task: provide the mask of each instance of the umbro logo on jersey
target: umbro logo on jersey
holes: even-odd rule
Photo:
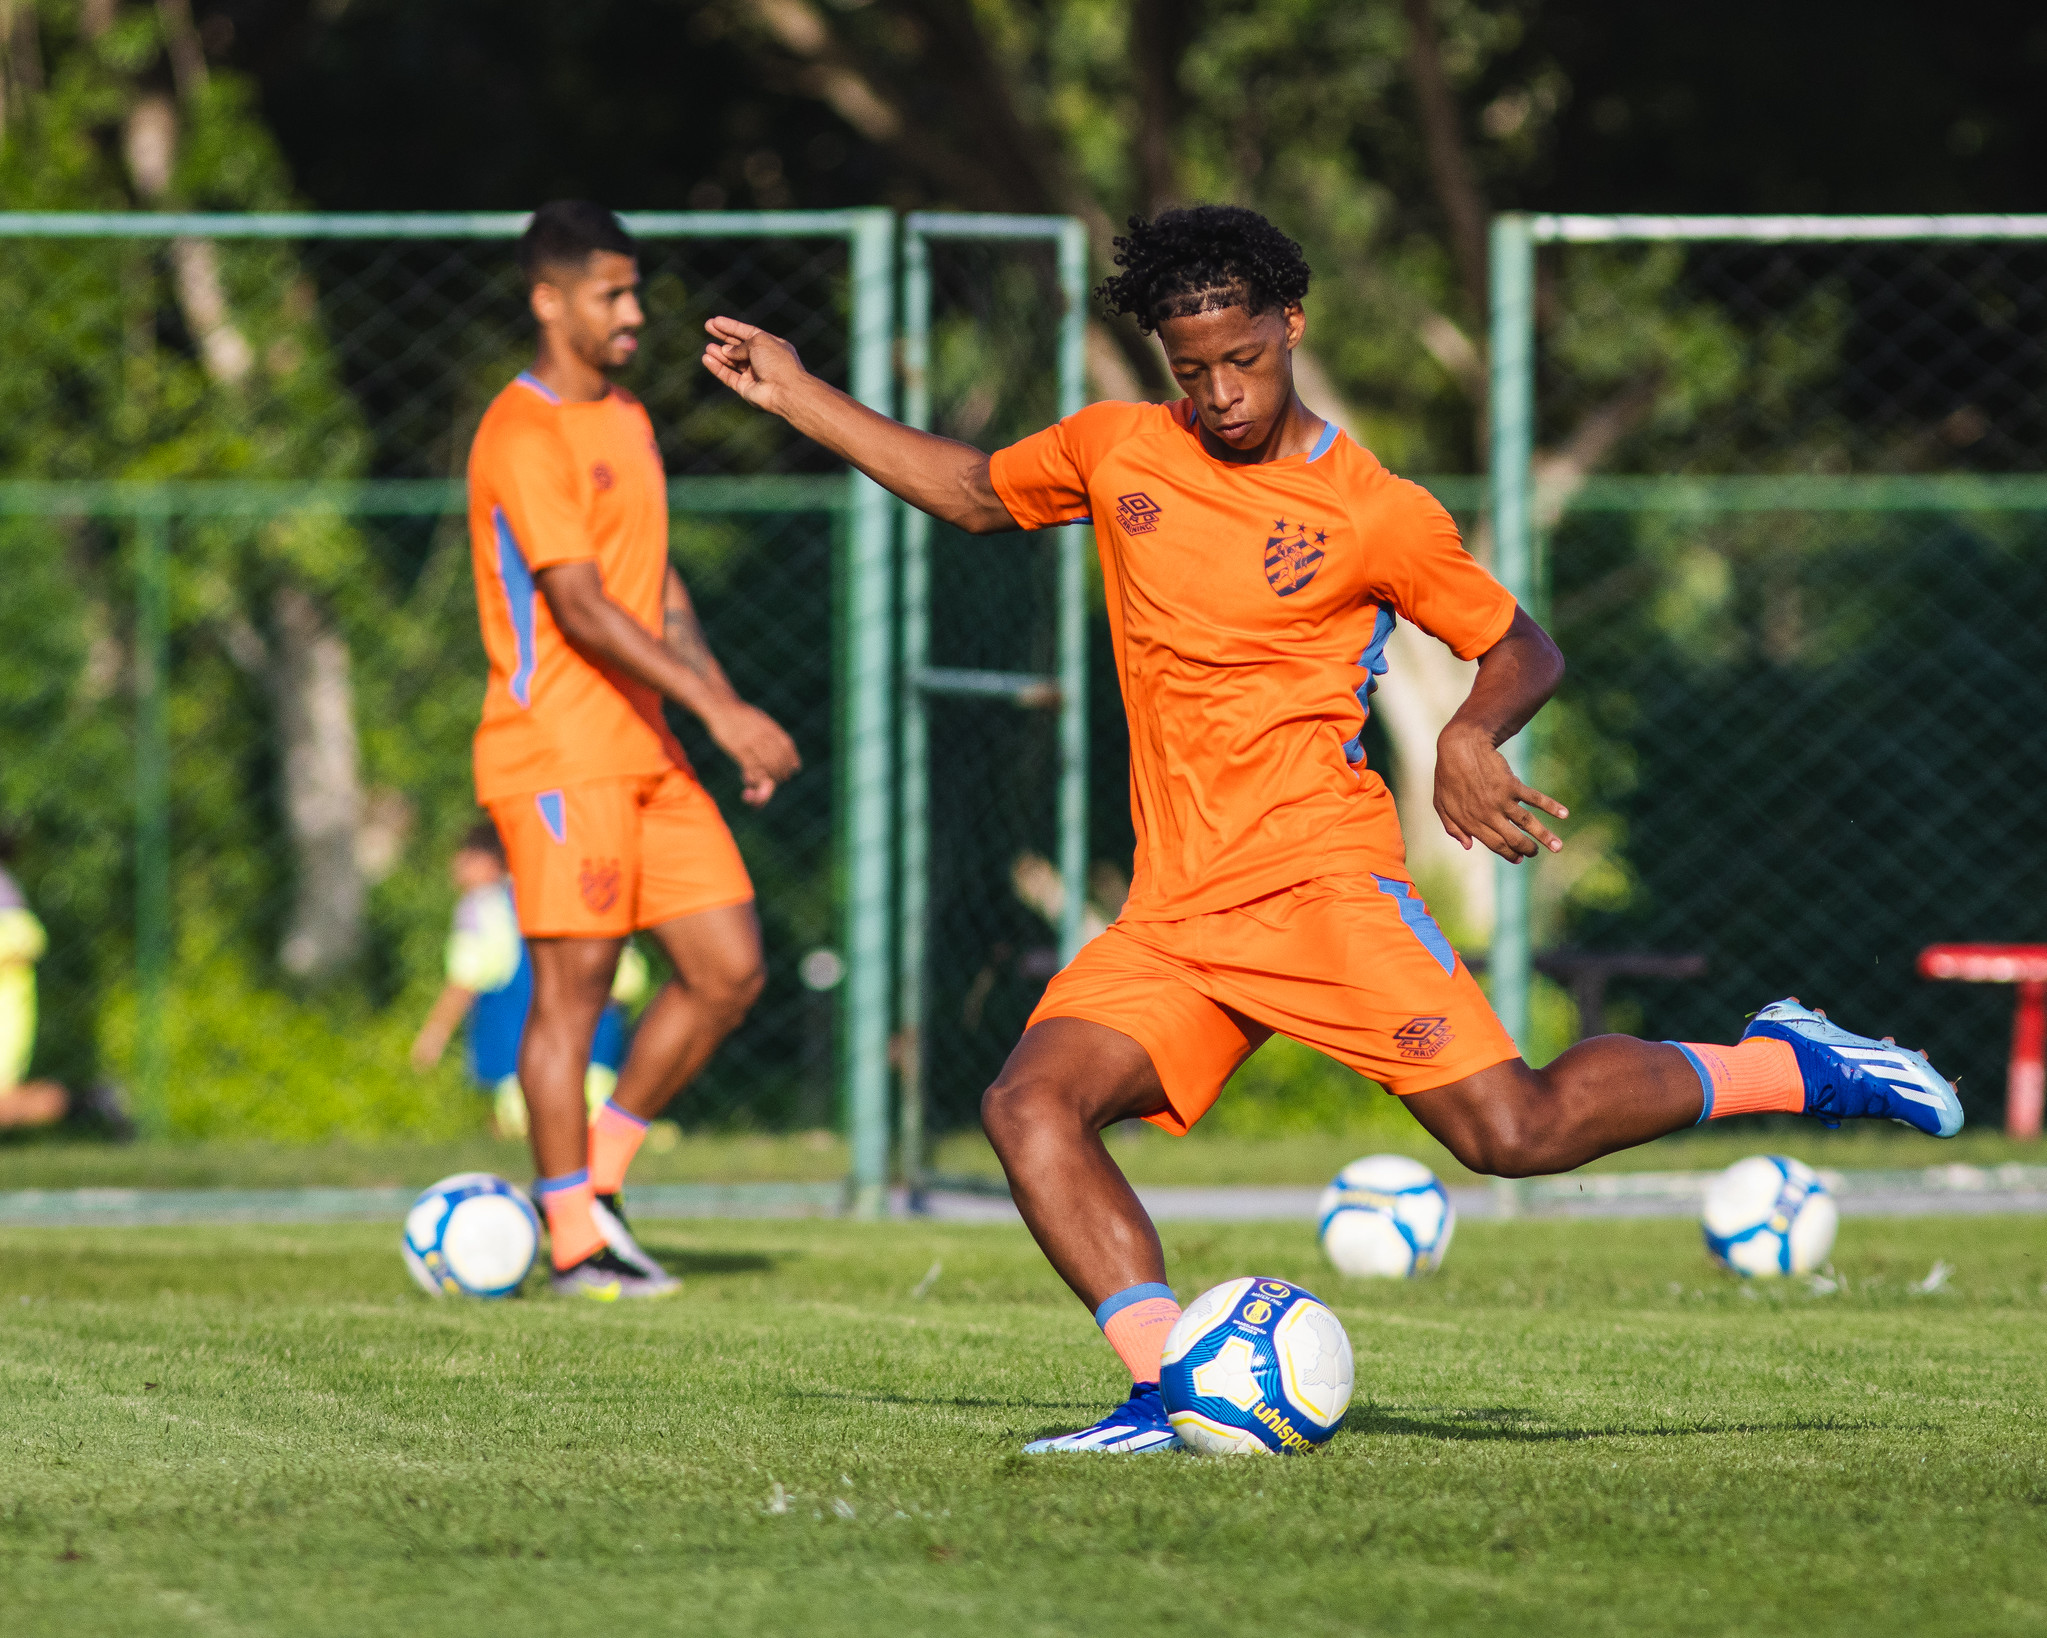
[[[600,492],[607,491],[612,488],[615,480],[612,470],[607,463],[600,461],[592,466],[591,475],[594,486]]]
[[[1301,523],[1290,523],[1282,518],[1275,520],[1266,542],[1264,563],[1266,576],[1274,592],[1281,597],[1290,596],[1304,588],[1313,579],[1323,560],[1322,546],[1327,542],[1327,531]]]
[[[1153,532],[1157,527],[1162,510],[1150,497],[1141,491],[1119,497],[1116,507],[1117,519],[1126,533],[1133,536]]]

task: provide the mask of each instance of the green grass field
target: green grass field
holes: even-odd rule
[[[1326,1274],[1304,1226],[1167,1227],[1171,1276],[1184,1296],[1240,1271],[1300,1278],[1335,1302],[1359,1349],[1359,1395],[1349,1426],[1324,1451],[1297,1459],[1022,1458],[1023,1439],[1087,1420],[1121,1391],[1115,1360],[1017,1228],[825,1223],[649,1224],[647,1238],[690,1282],[681,1301],[648,1307],[433,1301],[405,1283],[390,1227],[0,1232],[0,1624],[11,1635],[480,1633],[903,1634],[1581,1633],[2038,1634],[2047,1623],[2047,1220],[1848,1221],[1835,1253],[1841,1291],[1744,1286],[1712,1272],[1684,1222],[1468,1224],[1439,1278],[1411,1285],[1342,1285]],[[1937,1293],[1913,1289],[1937,1256],[1956,1270]]]
[[[423,1185],[460,1170],[487,1169],[517,1180],[532,1175],[525,1145],[480,1137],[458,1142],[286,1144],[145,1142],[124,1147],[39,1136],[0,1139],[0,1190],[96,1187],[203,1188]],[[1748,1154],[1781,1150],[1823,1167],[1905,1169],[1944,1164],[2047,1163],[2047,1144],[2014,1142],[1986,1125],[1944,1143],[1880,1123],[1860,1122],[1833,1133],[1811,1121],[1788,1118],[1731,1122],[1677,1135],[1604,1158],[1587,1171],[1714,1170]],[[1161,1185],[1321,1185],[1346,1160],[1381,1150],[1414,1154],[1454,1185],[1475,1180],[1409,1118],[1349,1133],[1253,1137],[1203,1132],[1177,1140],[1148,1127],[1111,1133],[1111,1148],[1134,1182]],[[687,1134],[670,1150],[643,1149],[631,1172],[636,1183],[838,1180],[846,1175],[851,1158],[844,1140],[819,1130],[789,1134]],[[932,1157],[939,1172],[992,1179],[1001,1176],[994,1154],[977,1131],[945,1137]]]

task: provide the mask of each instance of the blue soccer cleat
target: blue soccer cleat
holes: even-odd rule
[[[1181,1441],[1169,1423],[1157,1381],[1134,1385],[1129,1399],[1092,1426],[1064,1435],[1032,1441],[1023,1448],[1026,1454],[1089,1452],[1105,1454],[1137,1454],[1181,1448]]]
[[[1954,1086],[1933,1068],[1924,1053],[1900,1048],[1889,1037],[1879,1040],[1857,1035],[1829,1021],[1823,1011],[1807,1009],[1791,998],[1768,1005],[1758,1012],[1741,1038],[1766,1037],[1787,1041],[1795,1052],[1806,1090],[1805,1113],[1834,1128],[1847,1118],[1888,1118],[1939,1138],[1953,1137],[1965,1121]]]

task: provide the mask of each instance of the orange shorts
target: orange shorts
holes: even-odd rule
[[[1231,909],[1169,922],[1118,922],[1088,944],[1052,981],[1029,1021],[1069,1016],[1106,1025],[1136,1040],[1150,1054],[1171,1108],[1147,1119],[1170,1132],[1183,1135],[1208,1111],[1235,1070],[1274,1033],[1282,1033],[1328,1055],[1400,1095],[1443,1086],[1520,1054],[1471,974],[1433,921],[1412,883],[1400,878],[1363,874],[1314,880]]]
[[[673,768],[657,775],[588,782],[492,802],[487,806],[506,849],[523,934],[540,937],[618,937],[705,910],[753,899],[753,887],[733,839],[714,801],[690,773]]]

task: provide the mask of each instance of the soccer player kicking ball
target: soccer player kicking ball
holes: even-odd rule
[[[1026,1449],[1143,1452],[1175,1445],[1157,1390],[1162,1343],[1178,1314],[1155,1229],[1100,1139],[1102,1128],[1133,1116],[1184,1134],[1248,1055],[1279,1031],[1386,1085],[1465,1166],[1496,1175],[1551,1174],[1708,1118],[1766,1110],[1892,1118],[1944,1137],[1962,1125],[1954,1089],[1918,1054],[1846,1032],[1791,1000],[1767,1005],[1732,1047],[1591,1038],[1539,1071],[1527,1065],[1415,891],[1387,785],[1364,765],[1360,729],[1395,619],[1405,618],[1479,665],[1472,693],[1440,735],[1434,806],[1450,836],[1517,861],[1562,845],[1534,812],[1567,817],[1559,803],[1519,782],[1498,750],[1556,690],[1564,668],[1556,645],[1465,551],[1443,507],[1305,408],[1292,383],[1310,273],[1294,243],[1253,211],[1205,206],[1135,223],[1099,296],[1158,335],[1185,400],[1169,405],[1097,404],[993,456],[894,424],[809,376],[786,343],[731,319],[712,320],[705,364],[719,379],[936,517],[979,534],[1093,521],[1130,734],[1136,871],[1123,914],[1052,981],[983,1106],[984,1123],[1029,1229],[1132,1372],[1132,1396],[1094,1426]]]
[[[765,714],[740,700],[708,648],[670,557],[666,478],[650,422],[641,405],[607,378],[634,356],[641,319],[635,243],[607,209],[571,200],[536,211],[518,247],[540,336],[536,359],[487,408],[469,457],[469,513],[478,610],[491,671],[474,750],[476,789],[503,839],[532,968],[533,999],[518,1062],[558,1292],[607,1300],[668,1295],[678,1284],[634,1242],[617,1205],[626,1170],[650,1122],[744,1017],[762,986],[761,942],[750,880],[729,831],[661,715],[664,696],[694,713],[742,771],[746,801],[761,804],[801,766],[791,738]],[[612,1096],[590,1123],[584,1101],[585,1067],[625,939],[647,929],[666,952],[676,975],[647,1007]]]

